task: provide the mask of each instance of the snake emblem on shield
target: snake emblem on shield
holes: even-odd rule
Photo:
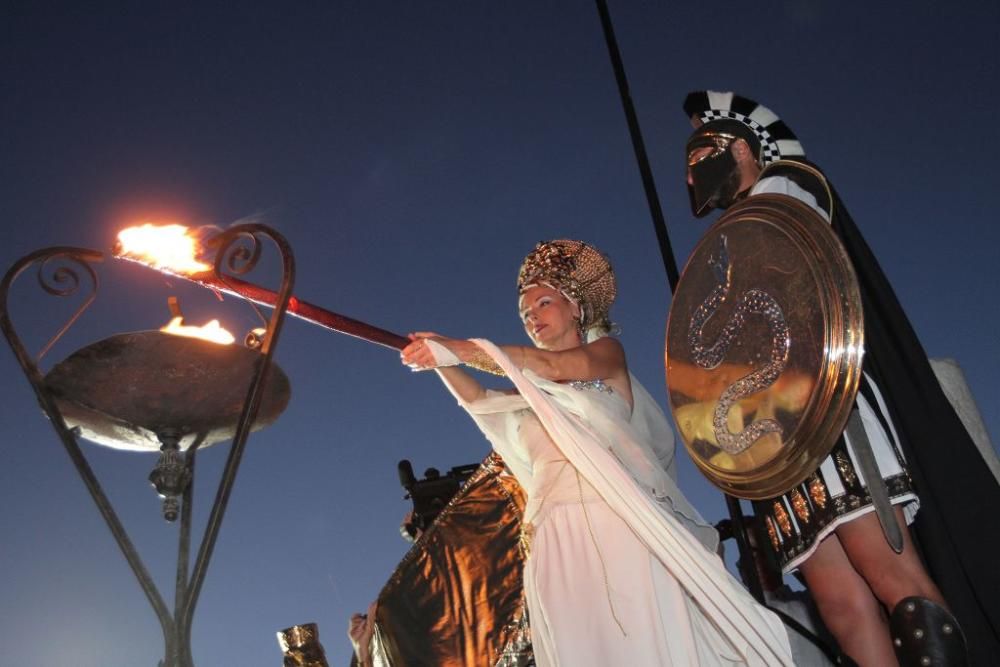
[[[692,351],[692,358],[699,367],[709,370],[716,368],[723,362],[731,346],[741,333],[749,316],[760,315],[767,321],[770,334],[770,347],[767,364],[740,378],[721,393],[713,415],[713,431],[720,448],[730,454],[737,454],[746,450],[767,433],[783,433],[782,425],[773,419],[762,419],[754,421],[737,433],[730,431],[728,423],[730,410],[737,401],[765,389],[773,384],[785,369],[790,349],[789,328],[780,305],[772,296],[763,290],[753,288],[741,293],[732,313],[713,343],[703,341],[705,326],[727,300],[732,282],[732,267],[729,257],[727,236],[720,235],[719,248],[708,260],[717,284],[706,299],[697,307],[691,318],[688,333],[688,342]]]

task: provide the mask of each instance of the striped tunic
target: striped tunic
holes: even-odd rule
[[[858,467],[853,445],[845,432],[816,471],[800,484],[784,494],[768,500],[754,502],[755,513],[761,520],[782,571],[786,573],[795,569],[813,553],[821,541],[842,524],[874,511],[864,476]],[[856,403],[862,423],[893,504],[902,506],[907,525],[915,518],[919,505],[898,439],[881,391],[867,372],[860,383]],[[816,196],[785,176],[769,176],[765,173],[749,192],[750,196],[763,193],[782,194],[794,197],[810,206],[829,222],[829,208],[818,204]]]

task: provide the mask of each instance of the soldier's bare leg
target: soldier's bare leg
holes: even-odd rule
[[[880,667],[898,665],[891,641],[887,619],[878,600],[866,581],[855,568],[835,533],[822,541],[816,550],[800,567],[823,621],[840,645],[840,649],[862,667]]]
[[[903,530],[904,547],[902,553],[897,554],[890,548],[883,535],[877,517],[873,514],[868,514],[855,520],[839,526],[835,532],[854,567],[865,580],[879,600],[890,613],[899,601],[912,595],[927,598],[948,609],[943,596],[926,571],[917,553],[907,529]],[[896,516],[901,526],[905,526],[901,509],[895,508]]]

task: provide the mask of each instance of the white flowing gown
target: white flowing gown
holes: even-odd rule
[[[519,392],[519,396],[490,392],[487,398],[467,404],[453,391],[521,483],[528,497],[523,520],[534,530],[525,570],[524,583],[536,662],[541,667],[676,665],[793,665],[786,631],[775,615],[756,603],[716,556],[717,535],[680,493],[673,477],[673,435],[662,412],[638,381],[631,376],[634,407],[631,411],[619,393],[546,381],[528,370],[522,372],[490,341],[475,340],[504,370]]]

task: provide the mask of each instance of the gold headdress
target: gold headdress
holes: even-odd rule
[[[519,294],[536,285],[543,284],[559,291],[566,297],[579,305],[582,313],[581,324],[585,330],[598,327],[605,331],[610,330],[609,310],[616,296],[616,282],[614,272],[608,259],[598,250],[589,244],[576,240],[554,240],[538,243],[533,251],[526,256],[520,267],[517,284]]]

